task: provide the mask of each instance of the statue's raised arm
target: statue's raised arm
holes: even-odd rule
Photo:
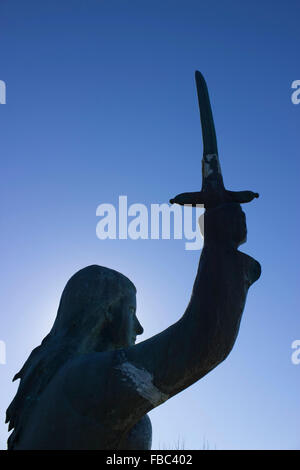
[[[19,389],[7,412],[7,418],[13,431],[9,439],[9,449],[146,449],[151,447],[151,425],[146,413],[194,383],[223,361],[231,351],[237,336],[248,289],[260,277],[260,264],[237,249],[246,239],[246,221],[239,203],[248,202],[259,195],[250,191],[234,192],[225,190],[219,160],[213,119],[206,85],[201,73],[195,72],[200,109],[204,149],[202,164],[202,191],[194,193],[183,193],[172,199],[170,203],[204,205],[204,244],[190,301],[182,317],[167,329],[145,341],[135,345],[135,339],[143,330],[136,316],[136,291],[134,285],[124,276],[116,271],[98,266],[90,266],[81,270],[71,278],[64,289],[53,328],[40,346],[33,351],[22,369],[15,378],[21,378]]]
[[[259,195],[250,191],[235,192],[226,190],[224,186],[218,154],[216,135],[207,87],[203,76],[197,71],[195,75],[200,112],[203,142],[202,177],[202,191],[193,193],[182,193],[169,202],[174,203],[195,205],[204,204],[206,211],[204,217],[204,245],[201,255],[198,270],[189,304],[182,318],[168,329],[148,340],[124,352],[124,361],[119,368],[125,378],[130,380],[130,375],[142,378],[143,369],[149,379],[143,383],[150,385],[146,393],[150,396],[151,383],[153,387],[153,402],[154,406],[174,395],[198,380],[225,359],[231,350],[236,339],[248,289],[260,276],[260,264],[249,256],[238,251],[238,247],[246,241],[247,233],[245,215],[241,209],[240,203],[249,202]]]

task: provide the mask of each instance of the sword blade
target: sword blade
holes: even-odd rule
[[[200,114],[201,125],[202,129],[203,147],[203,155],[214,154],[218,154],[217,142],[215,129],[212,111],[206,82],[202,74],[198,71],[195,72],[195,77],[198,99]]]
[[[216,198],[221,199],[223,196],[224,186],[218,154],[217,142],[213,117],[208,91],[205,79],[199,71],[195,71],[195,77],[198,97],[203,143],[202,175],[202,190],[214,194]]]

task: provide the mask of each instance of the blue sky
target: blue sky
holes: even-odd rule
[[[68,278],[84,265],[98,264],[114,268],[127,275],[137,286],[138,316],[145,329],[143,340],[169,326],[183,314],[189,299],[200,252],[184,250],[184,240],[99,240],[96,236],[96,207],[102,203],[117,203],[119,195],[128,195],[128,203],[162,203],[181,192],[200,188],[202,144],[193,71],[199,69],[207,79],[213,107],[221,162],[226,186],[232,190],[249,189],[260,192],[261,198],[244,207],[248,225],[248,243],[241,249],[254,257],[262,264],[262,277],[250,289],[238,339],[232,352],[225,362],[193,386],[150,413],[153,426],[153,448],[171,448],[180,440],[187,449],[202,448],[204,439],[218,449],[299,449],[299,405],[300,367],[291,363],[291,343],[300,337],[299,300],[299,139],[300,105],[291,104],[292,82],[300,79],[299,60],[299,2],[261,2],[171,0],[86,0],[34,1],[2,0],[0,7],[0,77],[7,85],[7,103],[0,106],[1,133],[2,301],[0,339],[6,343],[7,364],[0,366],[0,447],[5,449],[7,434],[4,412],[16,391],[17,384],[10,381],[31,351],[48,332],[54,320],[61,292]]]

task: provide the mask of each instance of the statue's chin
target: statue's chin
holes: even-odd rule
[[[247,233],[244,238],[239,242],[238,246],[240,246],[244,244],[245,242],[246,244],[247,238]]]

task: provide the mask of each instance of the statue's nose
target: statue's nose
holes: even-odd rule
[[[137,318],[136,321],[136,331],[137,335],[139,335],[143,334],[144,330],[142,326],[138,320]]]

